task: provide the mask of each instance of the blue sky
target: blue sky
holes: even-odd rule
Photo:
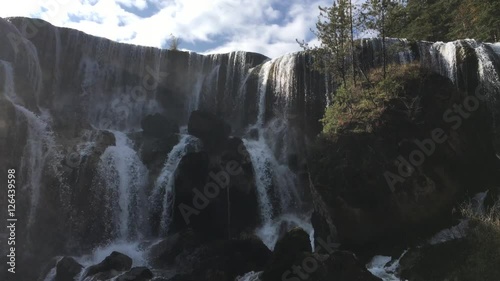
[[[296,39],[314,42],[315,38],[309,30],[315,26],[319,12],[318,6],[332,5],[330,0],[161,0],[16,0],[0,4],[0,17],[21,16],[41,18],[57,26],[74,28],[93,35],[105,37],[116,41],[155,47],[166,47],[171,34],[181,38],[180,48],[203,53],[215,53],[241,50],[262,53],[270,57],[276,57],[289,52],[300,50]]]

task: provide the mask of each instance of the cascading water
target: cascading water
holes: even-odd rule
[[[195,53],[189,53],[188,71],[188,75],[195,79],[194,85],[188,105],[187,112],[191,112],[198,109],[200,104],[200,97],[202,90],[203,85],[205,76],[203,72],[205,64],[205,57]]]
[[[453,83],[457,83],[457,75],[456,52],[457,42],[450,42],[446,43],[440,42],[436,42],[431,46],[430,50],[432,65],[435,69],[439,73],[444,76],[449,78]]]
[[[148,180],[147,176],[148,174],[147,169],[141,161],[139,157],[132,147],[133,145],[130,139],[122,132],[113,131],[117,145],[108,147],[102,155],[101,160],[98,167],[100,176],[103,177],[107,188],[111,190],[107,193],[111,195],[109,203],[115,215],[114,224],[118,234],[117,238],[126,240],[131,238],[140,236],[145,222],[146,213],[143,207],[146,201],[145,188]],[[118,204],[113,203],[117,200]]]
[[[51,159],[51,157],[58,157],[55,139],[49,123],[51,117],[47,115],[38,115],[23,106],[21,100],[17,95],[15,91],[14,71],[10,63],[4,61],[0,61],[5,78],[3,92],[5,98],[12,104],[20,118],[27,123],[27,141],[22,156],[20,169],[26,180],[22,183],[25,194],[30,194],[30,203],[28,213],[28,220],[27,227],[29,230],[35,221],[38,209],[41,189],[43,188],[42,183],[43,172],[47,164],[53,164],[55,158]]]
[[[244,139],[244,143],[250,155],[255,175],[262,225],[256,233],[269,248],[273,249],[280,235],[279,231],[284,224],[288,229],[298,225],[309,231],[313,232],[307,219],[298,216],[295,212],[294,203],[300,202],[295,175],[284,162],[284,156],[289,152],[286,141],[280,148],[277,139],[287,135],[282,132],[288,132],[288,123],[284,120],[291,107],[291,95],[296,87],[293,72],[296,66],[295,55],[291,54],[284,57],[266,62],[260,67],[258,75],[258,109],[256,125],[250,126],[249,131],[255,130],[259,133],[257,139]],[[273,89],[271,93],[277,98],[277,115],[271,121],[266,122],[267,97],[269,88]],[[276,130],[276,123],[282,125],[281,130]],[[284,223],[284,216],[288,217],[289,224]],[[276,155],[282,156],[276,159]]]
[[[171,221],[173,203],[173,190],[174,186],[175,172],[183,156],[190,152],[197,152],[201,147],[201,142],[195,137],[188,135],[182,135],[178,144],[173,147],[156,181],[153,192],[150,199],[155,203],[153,207],[156,210],[161,210],[160,234],[164,235],[168,233],[168,228]],[[161,197],[161,201],[157,199]]]
[[[479,72],[481,83],[486,93],[490,93],[489,100],[491,102],[494,104],[500,99],[500,75],[497,71],[490,56],[491,55],[486,49],[485,45],[481,44],[482,45],[476,45],[475,52],[478,58],[479,64]],[[500,55],[496,55],[500,58]]]

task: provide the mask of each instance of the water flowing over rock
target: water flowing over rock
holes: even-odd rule
[[[357,209],[347,205],[326,206],[318,203],[324,187],[310,185],[302,176],[308,172],[307,158],[311,142],[322,129],[321,120],[334,92],[335,78],[312,70],[312,57],[303,51],[272,59],[256,53],[244,52],[204,55],[117,43],[70,29],[55,27],[42,20],[22,18],[0,19],[0,35],[6,38],[0,46],[0,169],[15,168],[19,175],[18,218],[25,222],[18,230],[20,246],[27,253],[37,253],[18,262],[35,266],[33,272],[19,273],[22,280],[35,280],[43,264],[55,256],[95,255],[95,250],[110,252],[114,245],[133,245],[126,254],[148,252],[157,239],[171,239],[171,235],[192,231],[205,243],[214,243],[208,251],[227,254],[220,248],[229,245],[242,253],[254,245],[264,257],[288,231],[298,226],[306,231],[304,238],[315,247],[314,237],[336,234],[335,211],[343,208],[358,214]],[[500,62],[499,45],[466,40],[445,43],[413,42],[402,39],[388,39],[389,61],[399,63],[417,61],[444,77],[458,89],[470,95],[478,89],[487,99],[485,112],[497,132],[496,153],[500,152],[499,124]],[[244,270],[258,272],[266,265],[228,255],[238,261],[238,271],[230,271],[231,260],[222,259],[226,267],[211,271],[203,270],[214,265],[209,262],[200,265],[202,278],[231,278],[244,275]],[[361,68],[366,71],[381,64],[381,39],[362,39],[359,44]],[[235,242],[243,236],[257,234],[268,249],[255,241]],[[340,253],[340,257],[357,272],[358,262],[348,254]],[[193,213],[188,224],[181,210]],[[255,280],[259,273],[245,275],[244,280]],[[127,262],[125,272],[133,266],[148,266]],[[136,247],[140,241],[147,241],[146,245]],[[90,264],[83,264],[88,273]],[[0,200],[7,202],[3,192]]]

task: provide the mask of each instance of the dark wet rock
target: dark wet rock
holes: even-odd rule
[[[168,156],[168,154],[172,149],[179,141],[179,137],[176,133],[163,138],[159,138],[143,136],[138,139],[141,160],[147,167],[150,172],[151,177],[155,178],[160,172]]]
[[[366,266],[361,262],[358,259],[352,252],[344,251],[336,251],[330,255],[323,255],[316,253],[313,256],[316,260],[321,261],[325,259],[327,260],[321,263],[322,268],[318,272],[316,280],[327,280],[350,281],[382,281],[382,279],[376,277],[366,269]]]
[[[72,258],[70,257],[64,257],[57,263],[55,281],[73,281],[75,277],[76,276],[80,273],[83,268],[83,266],[81,265]]]
[[[330,238],[320,242],[316,248],[316,252],[312,253],[308,234],[301,229],[297,228],[287,233],[276,245],[271,261],[266,267],[261,277],[262,281],[289,280],[302,279],[323,281],[324,280],[355,281],[381,281],[379,278],[375,277],[368,271],[363,263],[359,261],[353,253],[345,251],[336,251],[337,244],[333,243]]]
[[[211,281],[233,281],[236,277],[251,271],[262,271],[270,259],[272,252],[256,237],[250,237],[245,239],[227,240],[226,241],[220,240],[207,243],[191,253],[180,256],[177,261],[177,266],[179,270],[183,272],[178,278],[182,280]]]
[[[282,280],[282,275],[296,263],[302,260],[308,256],[308,254],[312,254],[312,250],[309,235],[303,230],[299,228],[295,228],[288,232],[284,237],[279,240],[275,246],[272,258],[270,262],[266,267],[261,277],[263,281]]]
[[[188,124],[188,133],[201,139],[206,146],[210,148],[217,148],[224,144],[227,139],[231,133],[231,126],[224,121],[213,114],[208,112],[198,110],[192,112]]]
[[[127,272],[117,278],[116,281],[144,281],[151,280],[154,276],[152,272],[146,267],[134,267]]]
[[[101,274],[101,277],[114,275],[115,277],[117,272],[126,271],[130,269],[132,265],[132,259],[124,254],[117,252],[112,252],[109,256],[105,258],[102,262],[96,265],[91,266],[88,268],[85,276],[92,276],[97,274]]]
[[[420,248],[414,248],[410,250],[401,258],[399,270],[401,277],[411,281],[425,281],[452,280],[464,280],[459,278],[458,271],[461,267],[465,265],[469,252],[469,246],[465,240],[455,240],[435,245],[426,245]]]
[[[212,150],[186,154],[180,162],[175,177],[175,203],[172,227],[172,231],[176,232],[190,227],[203,239],[225,239],[236,237],[242,232],[254,229],[259,222],[258,204],[253,170],[248,152],[243,144],[242,140],[238,138],[230,138],[225,141],[224,148],[216,152]]]
[[[149,254],[150,259],[153,264],[158,268],[167,267],[175,263],[175,259],[182,253],[186,253],[193,250],[201,245],[200,239],[197,236],[192,230],[189,229],[184,231],[170,235],[162,241],[152,247]]]
[[[165,138],[171,135],[179,132],[178,125],[174,123],[166,117],[158,113],[152,115],[148,115],[141,121],[141,125],[144,135],[147,136],[157,138]]]

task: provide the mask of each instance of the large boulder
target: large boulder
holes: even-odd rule
[[[115,251],[108,256],[100,263],[96,265],[90,266],[87,270],[85,276],[91,276],[99,274],[102,274],[102,276],[108,276],[115,275],[119,272],[126,271],[130,269],[132,265],[132,259],[126,255]]]
[[[327,281],[331,280],[346,281],[382,281],[374,276],[368,271],[363,263],[359,261],[353,253],[345,251],[339,251],[335,248],[339,245],[332,242],[330,239],[322,240],[316,248],[316,252],[312,253],[309,236],[303,229],[295,228],[286,234],[276,245],[271,261],[266,267],[261,276],[261,281],[294,280],[304,280]]]
[[[269,281],[282,280],[282,275],[295,264],[308,256],[308,254],[312,254],[312,249],[309,236],[303,229],[298,228],[294,228],[278,241],[275,247],[272,259],[264,271],[261,277],[262,281]]]
[[[72,258],[70,257],[64,257],[57,263],[56,270],[56,275],[54,280],[57,281],[73,281],[76,276],[80,273],[83,268],[83,266],[81,265]]]
[[[399,272],[402,278],[406,280],[415,281],[461,280],[463,279],[454,279],[459,277],[459,269],[465,266],[469,251],[469,246],[465,240],[455,240],[433,245],[425,245],[422,247],[411,249],[401,258]]]
[[[192,112],[188,122],[188,133],[201,139],[205,145],[210,148],[217,148],[221,146],[231,133],[231,126],[213,114],[208,112],[198,110]]]
[[[243,239],[225,240],[219,240],[207,243],[200,247],[196,250],[182,255],[178,257],[176,268],[179,272],[178,280],[217,281],[233,281],[236,277],[251,271],[262,271],[267,264],[272,254],[270,250],[263,244],[261,240],[254,236]]]

